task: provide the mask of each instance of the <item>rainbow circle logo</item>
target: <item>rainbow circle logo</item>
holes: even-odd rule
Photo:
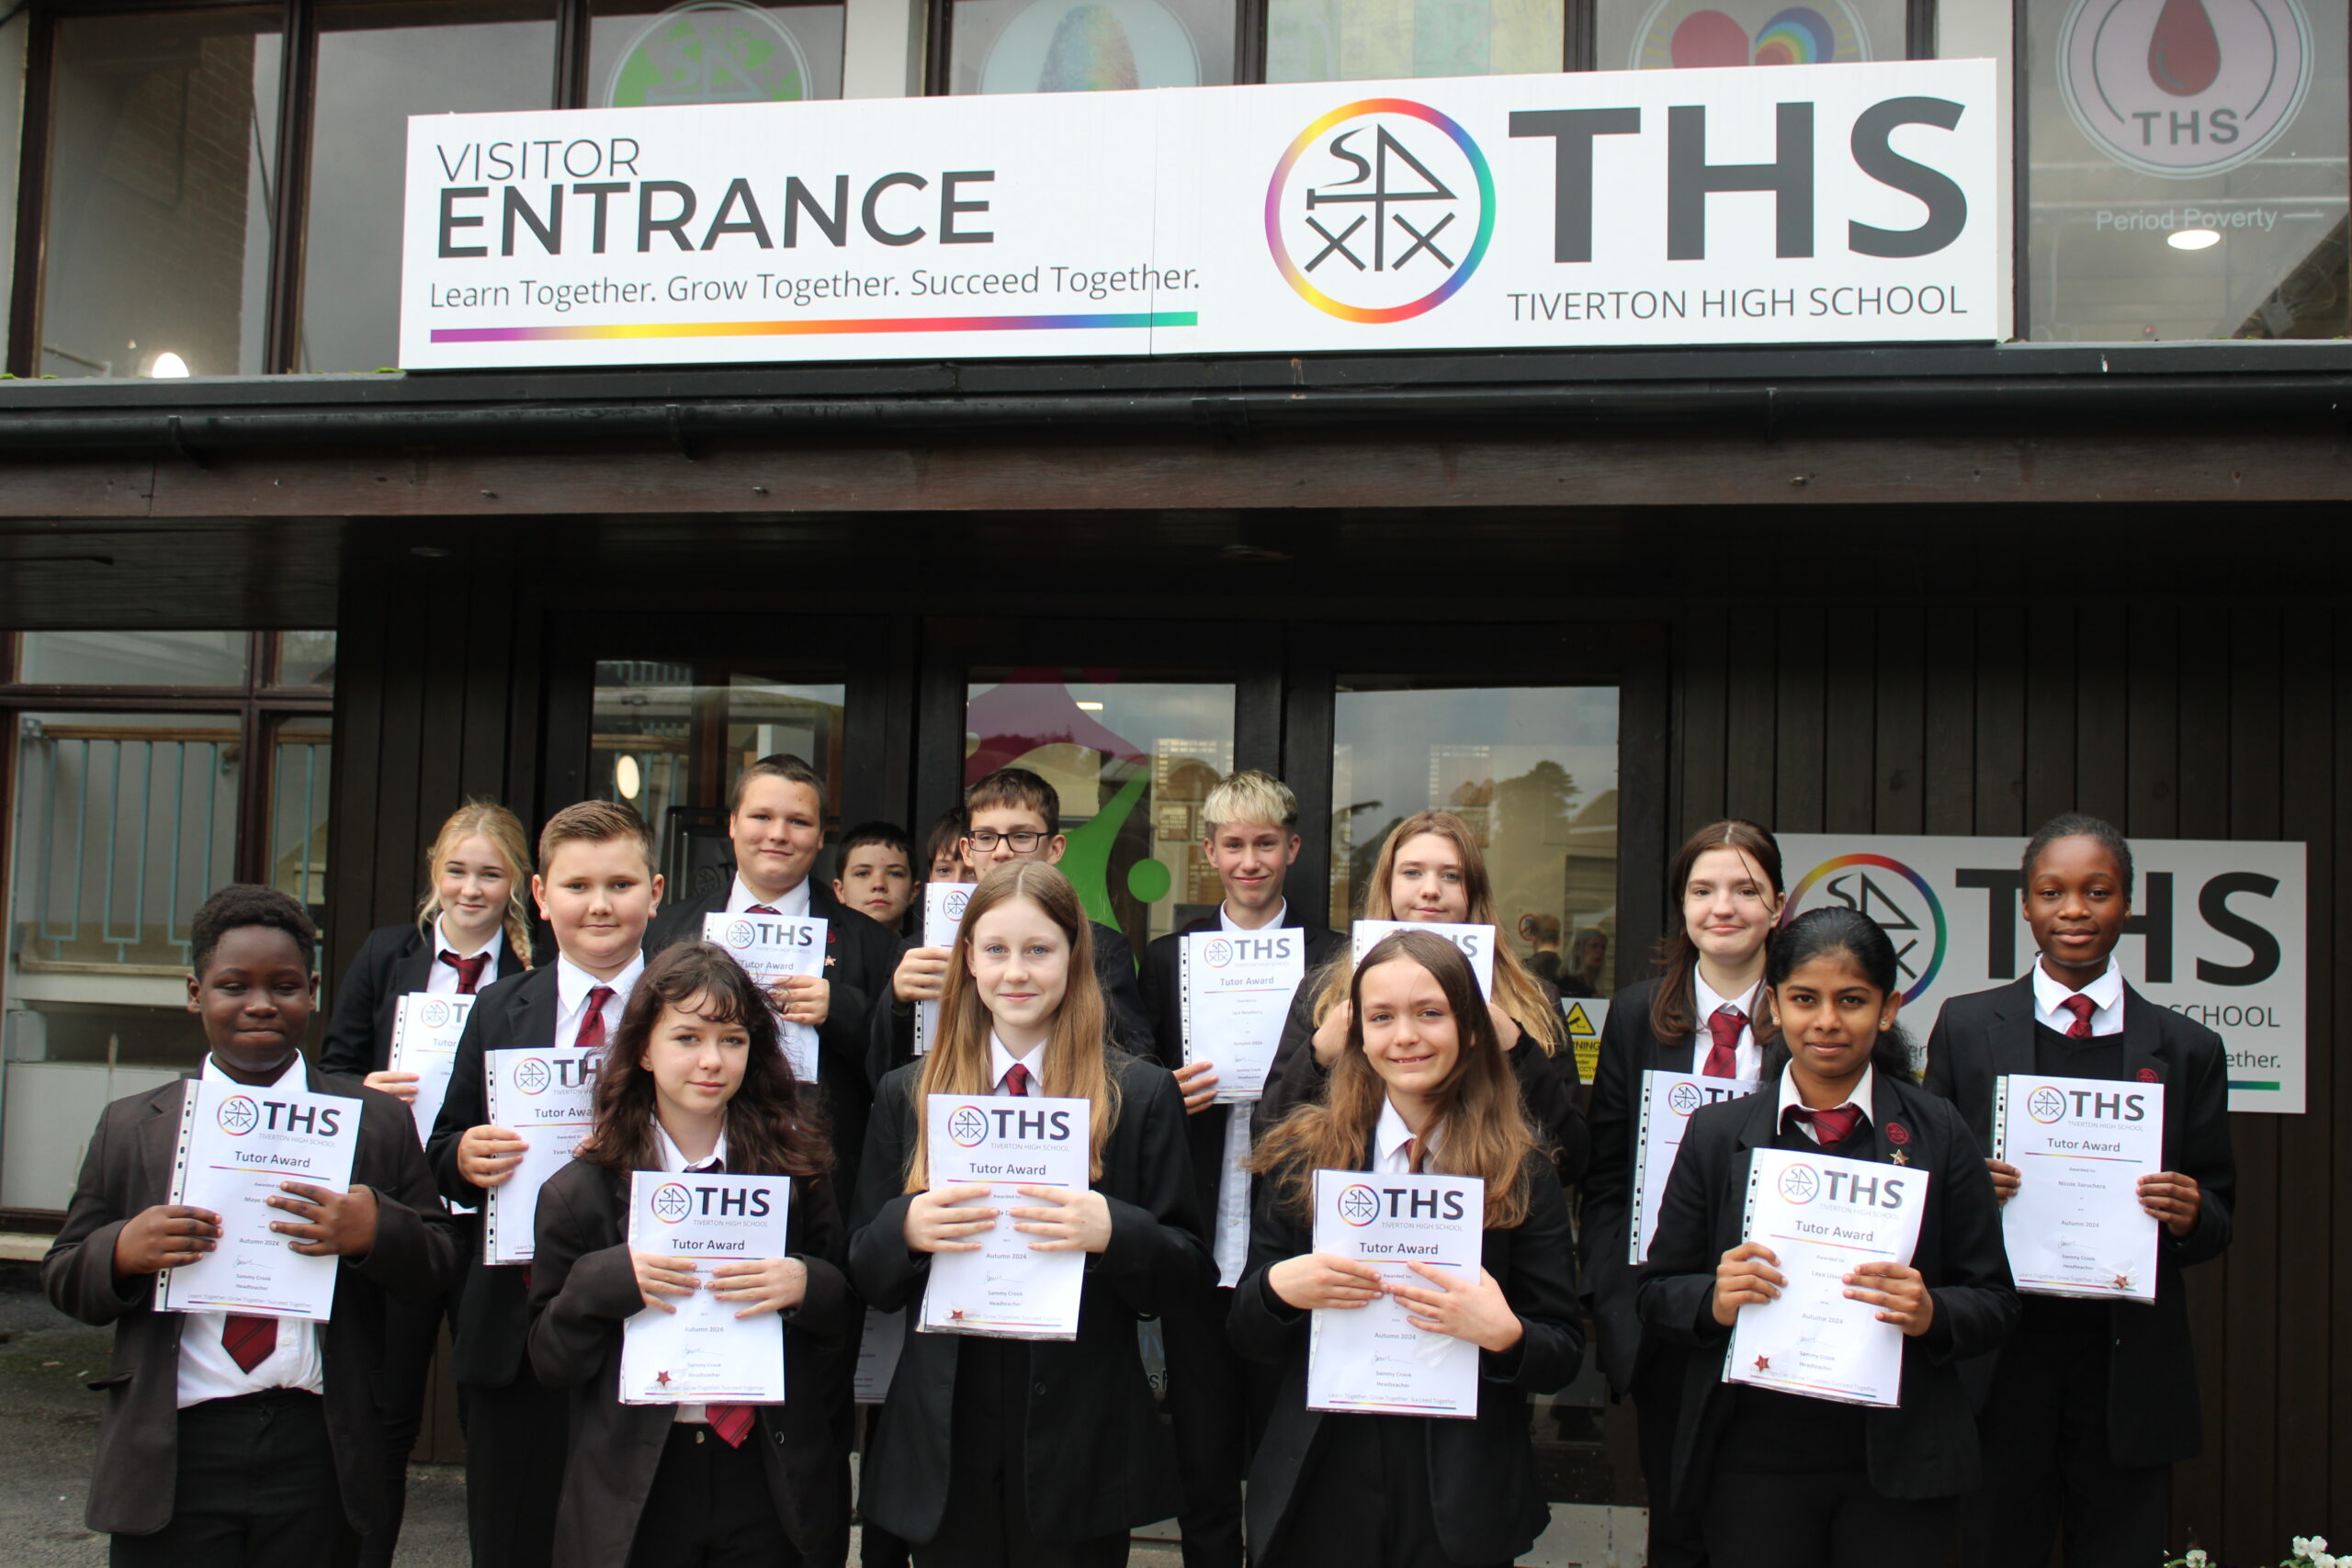
[[[960,1147],[968,1148],[975,1147],[987,1140],[989,1128],[986,1112],[976,1105],[967,1104],[956,1108],[950,1113],[947,1128],[951,1141]]]
[[[1361,1227],[1373,1224],[1380,1215],[1382,1206],[1380,1194],[1367,1184],[1356,1183],[1341,1189],[1335,1201],[1335,1208],[1340,1219],[1351,1227]]]
[[[1367,98],[1338,107],[1306,127],[1279,160],[1269,183],[1264,213],[1266,237],[1274,264],[1291,288],[1312,306],[1339,319],[1363,324],[1389,324],[1423,315],[1453,296],[1473,275],[1488,249],[1495,223],[1496,196],[1490,167],[1479,147],[1459,123],[1435,107],[1404,98]],[[1317,172],[1336,176],[1318,186],[1300,165],[1306,153],[1321,153]],[[1444,278],[1417,296],[1408,292],[1421,277],[1434,277],[1441,268]],[[1455,227],[1472,198],[1476,213],[1465,234]],[[1313,248],[1303,263],[1293,252],[1292,240]],[[1343,277],[1352,284],[1351,300],[1336,293]],[[1369,145],[1362,151],[1348,144],[1369,132]]]
[[[1940,900],[1928,881],[1905,863],[1882,854],[1856,853],[1834,857],[1818,864],[1797,884],[1785,902],[1779,924],[1783,929],[1804,910],[1806,895],[1819,883],[1830,898],[1870,918],[1888,932],[1904,969],[1917,974],[1917,979],[1902,992],[1905,1004],[1913,1003],[1932,986],[1948,952],[1948,926]],[[1930,940],[1931,945],[1927,962],[1915,965],[1913,956],[1920,943]],[[1871,876],[1873,870],[1898,875],[1907,886]]]
[[[2033,1121],[2043,1125],[2053,1124],[2064,1118],[2066,1112],[2067,1103],[2064,1093],[2052,1086],[2043,1085],[2034,1089],[2027,1099],[2027,1109]]]

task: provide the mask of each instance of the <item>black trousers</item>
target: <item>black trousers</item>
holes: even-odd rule
[[[860,1560],[862,1568],[909,1568],[910,1558],[908,1543],[868,1519],[860,1519]],[[883,1405],[864,1405],[865,1438],[859,1459],[861,1483],[883,1420]]]
[[[766,1433],[757,1427],[741,1448],[730,1447],[706,1425],[673,1425],[641,1515],[628,1559],[629,1568],[798,1568],[803,1560],[784,1531],[769,1485],[761,1450]]]
[[[1127,1531],[1076,1542],[1044,1541],[1032,1535],[1026,1504],[1025,1422],[1029,1348],[1025,1342],[972,1337],[960,1343],[950,1438],[948,1489],[941,1528],[933,1541],[910,1547],[914,1568],[1118,1568],[1128,1560]]]
[[[383,1411],[385,1439],[385,1509],[382,1526],[364,1539],[360,1558],[361,1568],[391,1568],[404,1514],[407,1467],[419,1435],[428,1397],[432,1364],[445,1314],[454,1306],[454,1292],[424,1303],[391,1296],[386,1300],[383,1377]]]
[[[1258,1545],[1253,1561],[1262,1568],[1477,1568],[1445,1556],[1438,1533],[1427,1454],[1427,1418],[1390,1416],[1325,1415],[1273,1540]]]
[[[1713,1559],[1744,1568],[1884,1568],[1888,1564],[1931,1564],[1945,1562],[1956,1507],[1955,1499],[1898,1500],[1879,1495],[1860,1469],[1807,1472],[1718,1471],[1709,1488],[1702,1527]]]
[[[1184,1499],[1179,1517],[1184,1568],[1241,1568],[1244,1560],[1242,1483],[1270,1414],[1272,1395],[1272,1370],[1238,1355],[1225,1328],[1235,1292],[1210,1285],[1163,1314],[1161,1322],[1168,1372],[1167,1410],[1171,1421]]]
[[[288,1389],[198,1404],[179,1411],[174,1512],[168,1526],[151,1536],[113,1535],[108,1560],[113,1568],[348,1568],[356,1562],[361,1538],[348,1522],[320,1396]]]
[[[1707,1568],[1707,1543],[1695,1512],[1678,1512],[1671,1490],[1673,1449],[1682,1402],[1682,1388],[1688,1356],[1679,1346],[1646,1346],[1629,1391],[1635,1410],[1638,1452],[1648,1497],[1647,1562],[1651,1568]]]
[[[514,1382],[500,1388],[471,1384],[463,1389],[466,1403],[468,1521],[472,1561],[482,1568],[549,1568],[556,1516],[566,1461],[568,1438],[568,1394],[544,1388],[532,1380],[526,1369]]]
[[[1979,1424],[1985,1485],[1970,1502],[1963,1531],[1962,1561],[1973,1568],[2030,1568],[2048,1562],[2052,1545],[2063,1536],[2067,1568],[2143,1568],[2165,1557],[2170,1466],[2120,1468],[2112,1461],[2109,1422],[2109,1352],[2105,1303],[2030,1301],[2024,1321],[2003,1351]]]

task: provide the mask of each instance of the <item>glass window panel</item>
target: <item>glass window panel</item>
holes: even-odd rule
[[[2033,0],[2027,6],[2029,117],[2027,335],[2039,340],[2107,342],[2199,338],[2335,338],[2347,333],[2347,119],[2346,6],[2273,0]]]
[[[628,802],[654,827],[662,867],[676,897],[686,897],[707,878],[732,874],[732,852],[725,833],[726,807],[735,781],[748,762],[780,751],[800,755],[827,780],[826,830],[834,835],[840,829],[845,687],[837,682],[804,679],[808,672],[718,674],[692,664],[616,660],[596,665],[588,792],[594,798]]]
[[[1070,876],[1094,920],[1120,928],[1139,954],[1148,940],[1213,910],[1223,897],[1216,876],[1201,854],[1201,807],[1211,787],[1232,769],[1234,687],[1229,681],[1170,671],[973,669],[967,692],[966,784],[998,768],[1019,765],[1043,775],[1056,789],[1068,847],[1060,866]]]
[[[246,684],[250,638],[243,631],[102,632],[29,632],[23,635],[19,681],[31,684],[241,687]]]
[[[305,248],[300,369],[363,372],[397,363],[401,217],[406,160],[406,118],[416,114],[550,107],[556,33],[552,0],[437,0],[432,4],[375,2],[320,6],[314,127]]]
[[[589,103],[595,107],[806,100],[840,97],[844,7],[842,4],[753,5],[736,0],[691,0],[666,7],[645,0],[594,0],[590,34]]]
[[[315,921],[324,922],[332,746],[332,719],[326,714],[284,717],[275,725],[267,817],[269,824],[268,882],[308,906]]]
[[[1563,0],[1270,0],[1267,23],[1267,81],[1298,82],[1559,72],[1565,60]]]
[[[257,374],[263,367],[281,53],[277,7],[68,17],[58,22],[54,126],[41,304],[41,371],[60,377]]]
[[[1905,0],[1811,0],[1800,6],[1782,0],[1598,0],[1596,49],[1599,68],[1610,70],[1849,62],[1905,59],[1907,54]]]
[[[957,94],[1057,92],[1125,88],[1230,85],[1233,79],[1235,0],[952,0],[950,90]]]
[[[323,691],[334,690],[336,635],[333,630],[277,633],[277,684],[280,687],[310,687]]]

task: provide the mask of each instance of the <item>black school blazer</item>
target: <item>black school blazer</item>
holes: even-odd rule
[[[819,1030],[819,1088],[834,1145],[837,1182],[831,1185],[835,1202],[844,1205],[851,1195],[871,1109],[873,1077],[867,1063],[872,1012],[877,1005],[887,1010],[889,986],[897,957],[897,938],[871,918],[842,904],[820,879],[808,878],[809,915],[828,921],[825,976],[831,984],[827,1021]],[[646,947],[649,957],[680,942],[702,941],[704,917],[725,911],[734,885],[732,871],[701,894],[663,908],[650,924]]]
[[[111,1260],[123,1224],[149,1207],[168,1201],[180,1115],[189,1078],[109,1103],[98,1120],[63,1226],[40,1265],[43,1288],[56,1308],[85,1323],[116,1327],[112,1371],[89,1385],[107,1393],[85,1517],[92,1530],[143,1536],[165,1529],[175,1513],[179,1346],[188,1314],[153,1311],[153,1276],[117,1281]],[[361,1117],[352,1184],[372,1187],[378,1198],[378,1238],[367,1258],[341,1261],[329,1321],[320,1325],[325,1420],[345,1517],[362,1534],[379,1527],[384,1510],[383,1415],[380,1398],[386,1295],[426,1301],[447,1287],[457,1256],[450,1221],[427,1174],[410,1111],[398,1099],[310,1066],[304,1076],[308,1090],[357,1100]]]
[[[1928,1199],[1913,1265],[1925,1278],[1936,1307],[1928,1333],[1904,1340],[1900,1407],[1865,1411],[1867,1471],[1872,1488],[1889,1498],[1937,1498],[1966,1493],[1980,1483],[1979,1446],[1971,1405],[1957,1363],[1996,1348],[2010,1332],[2020,1311],[2007,1263],[1992,1183],[1965,1125],[1948,1102],[1882,1071],[1873,1078],[1871,1159],[1892,1164],[1898,1149],[1910,1168],[1928,1174]],[[1649,1261],[1637,1273],[1637,1299],[1644,1332],[1691,1348],[1675,1446],[1672,1490],[1679,1510],[1693,1517],[1706,1497],[1715,1447],[1730,1413],[1734,1387],[1720,1381],[1729,1331],[1712,1314],[1715,1272],[1722,1255],[1741,1243],[1751,1150],[1774,1145],[1780,1085],[1770,1080],[1748,1100],[1703,1106],[1691,1117],[1668,1188]]]
[[[1524,1331],[1520,1343],[1502,1354],[1481,1350],[1478,1411],[1475,1419],[1424,1418],[1432,1510],[1444,1554],[1460,1564],[1511,1562],[1529,1550],[1549,1521],[1549,1506],[1536,1474],[1525,1406],[1529,1395],[1555,1393],[1573,1380],[1582,1364],[1581,1309],[1577,1297],[1570,1224],[1565,1198],[1548,1160],[1536,1155],[1528,1163],[1529,1213],[1519,1227],[1485,1231],[1481,1264],[1500,1284]],[[1306,1393],[1312,1314],[1285,1304],[1267,1285],[1266,1273],[1276,1263],[1313,1250],[1311,1224],[1296,1206],[1281,1199],[1278,1181],[1260,1181],[1248,1269],[1236,1290],[1228,1326],[1236,1348],[1246,1356],[1280,1366],[1280,1385],[1249,1476],[1247,1514],[1254,1557],[1285,1547],[1292,1504],[1324,1422],[1355,1418],[1307,1409]],[[1369,1145],[1357,1169],[1371,1169],[1374,1152]]]
[[[2111,1324],[2108,1434],[2114,1463],[2131,1468],[2194,1458],[2201,1448],[2201,1416],[2182,1269],[2219,1256],[2231,1242],[2236,1176],[2227,1113],[2227,1059],[2218,1035],[2170,1009],[2153,1003],[2127,986],[2124,1005],[2124,1079],[2163,1083],[2165,1101],[2163,1149],[2164,1167],[2193,1177],[2201,1190],[2199,1224],[2187,1238],[2160,1230],[2156,1302],[2107,1303]],[[2003,987],[1956,998],[1944,1005],[1928,1043],[1927,1087],[1953,1103],[1973,1134],[1979,1152],[1990,1156],[1996,1077],[2036,1072],[2035,1005],[2030,974]],[[1989,1384],[1990,1364],[1971,1371]]]
[[[542,1385],[571,1390],[568,1461],[555,1529],[554,1562],[567,1568],[626,1568],[676,1412],[670,1406],[622,1404],[617,1395],[624,1320],[644,1307],[626,1239],[628,1188],[622,1176],[577,1158],[544,1186],[537,1210],[530,1299],[529,1359]],[[759,1446],[775,1512],[794,1547],[809,1562],[841,1562],[847,1551],[847,1523],[837,1487],[845,1450],[834,1432],[831,1408],[863,1310],[841,1270],[847,1243],[837,1203],[821,1180],[794,1179],[786,1250],[808,1268],[807,1292],[802,1304],[785,1320],[786,1403],[756,1407],[757,1424],[746,1442]]]
[[[326,1073],[356,1077],[387,1069],[400,998],[406,994],[425,990],[437,959],[437,938],[411,922],[375,929],[364,941],[339,986],[318,1061]],[[485,991],[496,981],[524,972],[525,965],[510,942],[502,940],[495,964],[486,971],[476,991]]]
[[[1172,1071],[1184,1064],[1181,957],[1185,936],[1222,929],[1215,914],[1189,923],[1148,943],[1143,973],[1143,991],[1151,1014],[1156,1059]],[[1195,1114],[1188,1115],[1186,1131],[1193,1159],[1196,1199],[1204,1225],[1215,1226],[1229,1119],[1237,1107],[1213,1103]],[[1296,903],[1287,906],[1282,928],[1306,930],[1306,967],[1311,975],[1331,958],[1346,940],[1340,932],[1307,925]]]
[[[1195,1208],[1181,1097],[1166,1069],[1106,1046],[1122,1108],[1103,1151],[1103,1174],[1094,1187],[1108,1199],[1113,1235],[1105,1252],[1087,1256],[1077,1339],[1026,1343],[1031,1382],[1026,1414],[1028,1510],[1032,1530],[1042,1540],[1066,1544],[1113,1534],[1174,1514],[1182,1504],[1172,1443],[1159,1418],[1138,1351],[1136,1322],[1183,1302],[1215,1280]],[[954,1392],[962,1336],[912,1332],[912,1323],[865,1465],[861,1517],[919,1546],[939,1539],[948,1487]],[[902,1233],[911,1197],[901,1190],[913,1149],[921,1066],[894,1070],[879,1087],[850,1246],[852,1284],[879,1311],[920,1310],[931,1255],[910,1252]]]

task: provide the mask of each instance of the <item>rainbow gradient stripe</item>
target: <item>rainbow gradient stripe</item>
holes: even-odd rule
[[[1195,310],[1026,315],[841,319],[835,320],[448,328],[432,330],[431,342],[458,344],[528,343],[894,333],[1141,329],[1197,326]]]
[[[1913,1002],[1932,986],[1947,951],[1947,924],[1940,902],[1927,882],[1905,863],[1879,853],[1853,853],[1826,860],[1804,876],[1786,899],[1779,924],[1785,928],[1801,910],[1805,895],[1818,881],[1838,871],[1858,866],[1883,869],[1900,874],[1918,891],[1934,919],[1934,947],[1932,959],[1916,983],[1903,993],[1905,1005]]]
[[[1408,320],[1430,310],[1458,291],[1475,271],[1487,248],[1495,224],[1496,202],[1491,169],[1476,143],[1457,122],[1434,107],[1402,98],[1376,98],[1355,101],[1329,111],[1305,129],[1278,162],[1269,185],[1264,215],[1267,240],[1275,265],[1294,290],[1314,306],[1337,318],[1360,323],[1379,324]],[[1425,296],[1403,305],[1377,308],[1348,305],[1319,289],[1290,256],[1281,235],[1279,202],[1291,171],[1316,138],[1337,123],[1372,114],[1390,114],[1424,120],[1451,137],[1470,163],[1479,186],[1480,220],[1476,240],[1467,255],[1447,281]]]
[[[1818,12],[1808,7],[1795,6],[1772,17],[1757,34],[1753,59],[1756,65],[1813,64],[1835,61],[1838,50],[1832,25]]]

